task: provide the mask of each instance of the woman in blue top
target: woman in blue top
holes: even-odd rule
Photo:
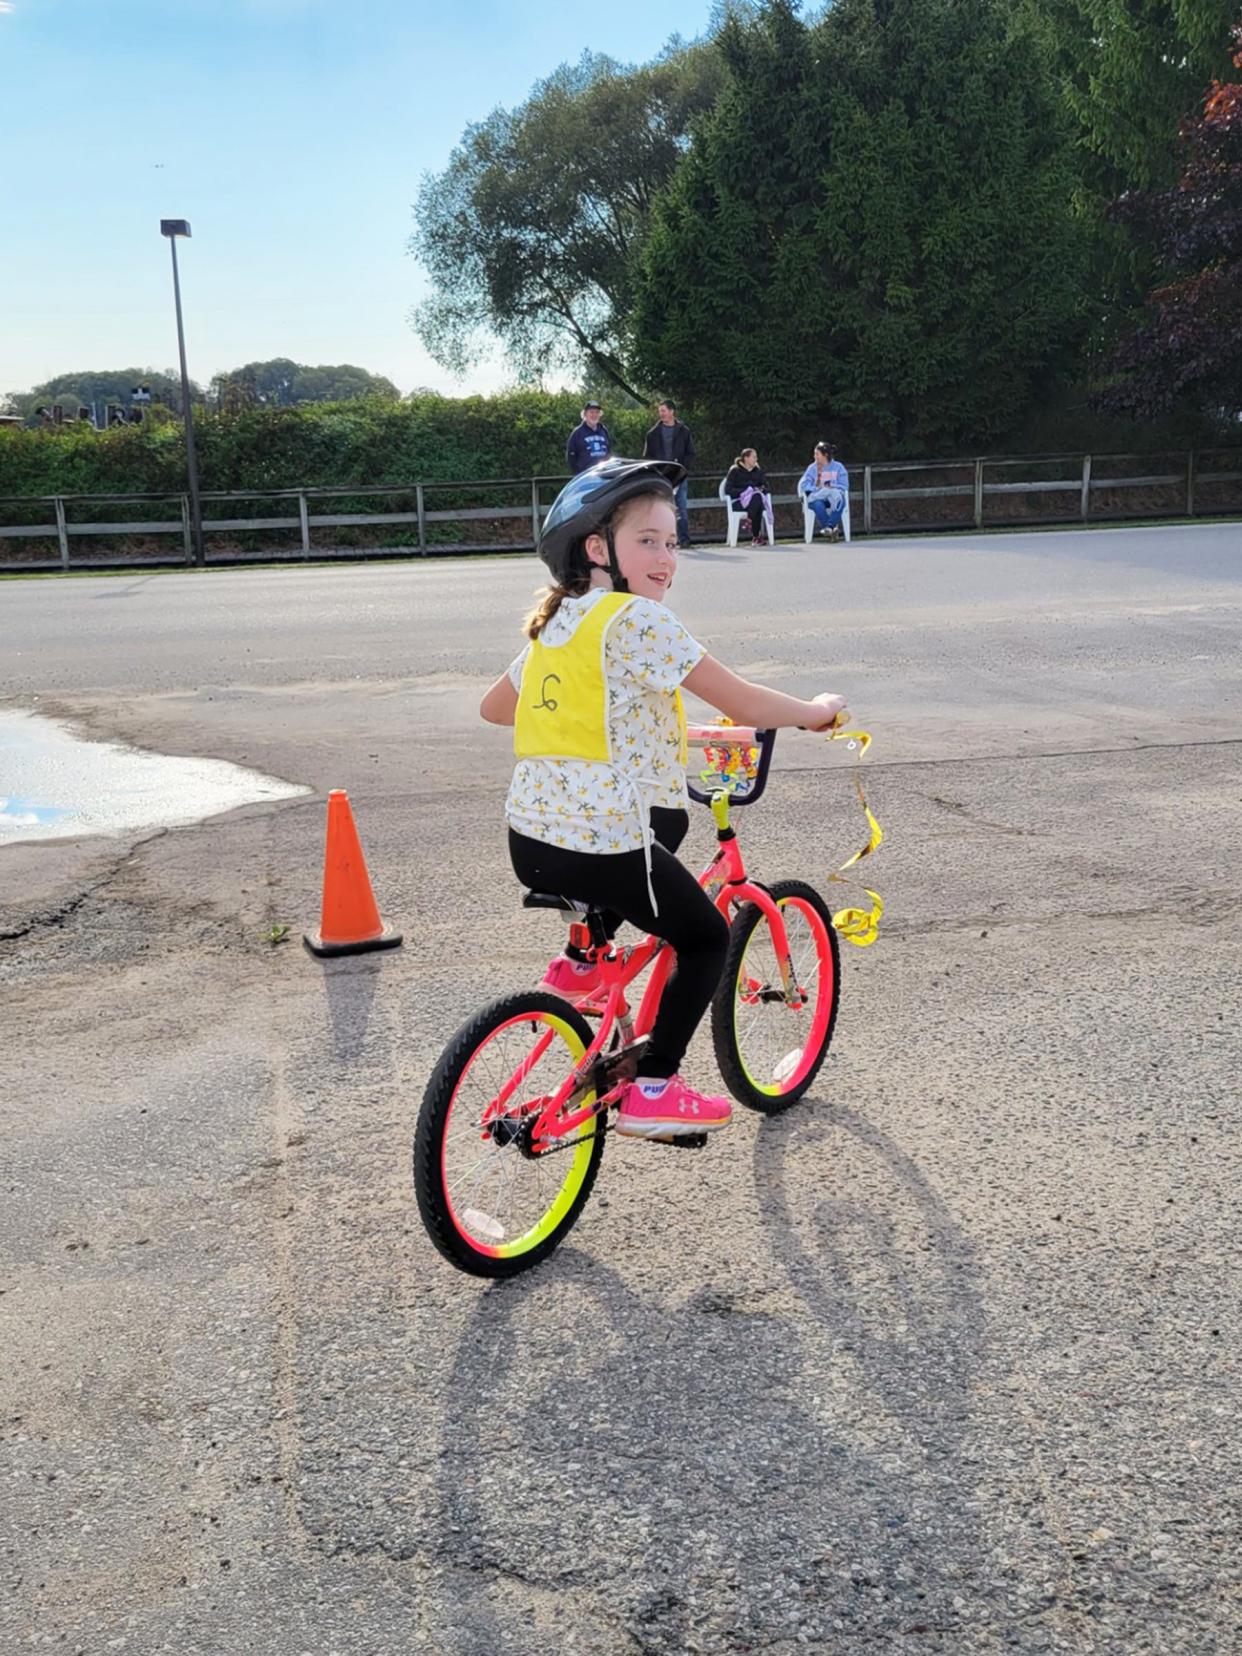
[[[815,517],[818,532],[830,539],[836,539],[847,500],[849,484],[848,474],[844,465],[835,459],[832,446],[824,440],[816,444],[812,463],[807,467],[798,485],[798,493],[804,497]]]

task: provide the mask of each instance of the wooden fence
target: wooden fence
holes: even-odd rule
[[[853,535],[1242,515],[1242,448],[1158,455],[1069,455],[868,463],[850,467]],[[388,556],[427,556],[529,551],[564,476],[256,491],[205,492],[202,496],[208,563],[225,563]],[[59,570],[178,565],[193,562],[188,496],[174,493],[0,497],[0,569]],[[696,475],[689,504],[693,538],[704,545],[723,542],[725,523],[717,476]],[[802,539],[802,514],[794,489],[799,471],[771,471],[779,537]]]

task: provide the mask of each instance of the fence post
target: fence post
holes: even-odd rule
[[[183,536],[186,563],[189,567],[193,562],[193,543],[190,512],[188,495],[182,494],[180,498]]]
[[[863,529],[865,534],[870,534],[872,529],[872,466],[868,463],[864,468],[864,516]]]
[[[62,569],[68,572],[70,565],[68,540],[63,499],[59,497],[54,497],[54,506]]]
[[[424,494],[422,483],[415,486],[416,501],[418,548],[419,554],[425,556],[427,551]]]
[[[977,458],[975,462],[974,477],[974,523],[976,529],[981,529],[983,525],[984,485],[984,463],[982,458]]]
[[[1091,480],[1092,460],[1088,453],[1083,458],[1081,492],[1081,520],[1085,522],[1089,521]]]
[[[299,491],[298,500],[301,540],[301,548],[303,557],[309,558],[311,549],[310,542],[308,506],[305,491]]]
[[[1195,511],[1196,460],[1195,452],[1192,448],[1188,453],[1186,491],[1186,515],[1194,517]]]
[[[537,479],[532,479],[531,490],[532,536],[534,544],[538,545],[541,526],[540,515],[540,507],[539,484]]]

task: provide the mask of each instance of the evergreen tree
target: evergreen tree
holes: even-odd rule
[[[1168,189],[1177,175],[1179,123],[1194,111],[1209,80],[1227,72],[1229,28],[1237,0],[1020,0],[1054,63],[1076,131],[1080,174],[1076,200],[1091,241],[1090,287],[1095,299],[1095,329],[1086,355],[1098,362],[1108,355],[1119,334],[1133,325],[1135,310],[1156,277],[1150,249],[1109,208],[1126,191]]]
[[[1094,159],[1084,177],[1090,193],[1110,199],[1127,190],[1168,188],[1176,178],[1178,158],[1176,136],[1181,122],[1197,109],[1206,83],[1228,72],[1230,29],[1237,12],[1236,0],[1032,0],[1036,10],[1046,14],[1061,62],[1069,102],[1079,125],[1082,144]]]
[[[1165,277],[1149,298],[1144,322],[1119,348],[1113,365],[1121,377],[1100,396],[1104,407],[1147,419],[1180,401],[1192,399],[1208,411],[1242,412],[1242,83],[1214,81],[1197,117],[1182,124],[1183,172],[1175,188],[1165,192],[1127,195],[1116,204],[1116,213],[1157,249]],[[1242,71],[1242,23],[1234,31],[1235,67]]]
[[[744,397],[760,430],[844,420],[854,434],[908,449],[985,442],[1011,425],[1082,334],[1084,238],[1072,212],[1074,170],[1064,106],[1031,34],[1013,25],[998,0],[843,0],[809,31],[786,0],[771,0],[754,21],[729,20],[718,39],[728,81],[654,216],[635,316],[636,347],[648,375],[712,406]]]
[[[824,139],[818,110],[819,86],[811,36],[787,0],[774,0],[754,15],[730,11],[715,40],[726,73],[716,108],[697,128],[693,143],[653,213],[653,229],[642,252],[631,321],[636,361],[651,383],[677,386],[680,395],[720,408],[742,394],[755,413],[772,421],[823,405],[824,273],[817,258],[816,233]]]

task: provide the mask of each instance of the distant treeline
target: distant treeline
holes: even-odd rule
[[[206,391],[191,378],[188,389],[193,404],[222,412],[236,412],[256,406],[293,406],[305,403],[339,401],[368,396],[397,401],[400,393],[390,380],[352,364],[306,365],[282,357],[253,362],[214,376]],[[159,416],[160,409],[181,413],[182,387],[176,370],[131,367],[106,370],[93,369],[62,372],[26,391],[12,390],[0,395],[0,412],[15,413],[30,425],[39,423],[38,410],[59,408],[67,421],[79,418],[79,410],[92,410],[99,416],[112,405],[129,414],[135,405],[134,392],[140,385],[151,396],[145,412]]]

